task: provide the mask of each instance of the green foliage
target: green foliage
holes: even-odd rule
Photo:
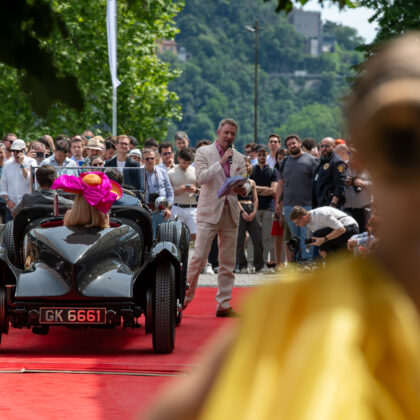
[[[417,0],[393,0],[392,2],[388,0],[360,0],[360,5],[367,7],[375,11],[370,20],[371,22],[376,21],[379,27],[375,39],[372,44],[366,45],[363,48],[367,55],[373,54],[378,45],[382,42],[400,35],[410,30],[420,30],[420,2]]]
[[[344,132],[344,126],[339,107],[334,107],[332,108],[325,105],[317,104],[304,106],[301,110],[294,114],[283,124],[276,130],[282,137],[292,133],[298,134],[303,139],[307,137],[312,137],[319,140],[327,136],[338,138],[342,137]]]
[[[272,5],[249,0],[214,0],[208,3],[197,0],[188,0],[185,7],[175,19],[180,30],[176,38],[178,45],[185,48],[190,57],[184,64],[175,55],[166,53],[163,58],[181,71],[182,75],[171,84],[171,88],[178,94],[183,113],[182,122],[171,126],[170,135],[178,128],[187,131],[194,145],[201,138],[214,139],[218,122],[225,117],[232,117],[239,122],[239,132],[236,142],[239,149],[249,142],[254,141],[254,34],[246,30],[246,25],[253,25],[257,17],[262,28],[259,34],[259,97],[258,142],[265,143],[268,135],[277,127],[292,127],[289,123],[295,116],[300,117],[302,110],[316,111],[314,118],[320,118],[321,123],[313,122],[313,126],[320,135],[317,139],[336,134],[342,125],[342,117],[337,111],[340,100],[349,90],[349,79],[353,74],[352,65],[360,63],[363,55],[355,50],[356,44],[362,41],[355,30],[339,25],[329,24],[327,29],[337,37],[336,51],[315,57],[305,54],[306,40],[288,21],[284,13],[274,14]],[[328,117],[334,115],[334,124],[321,124],[327,120],[318,109],[323,109]],[[306,71],[309,75],[302,77],[295,76],[295,71]],[[318,134],[312,133],[312,138]]]
[[[81,113],[63,101],[54,101],[45,115],[37,115],[30,108],[38,91],[32,89],[31,94],[22,94],[19,81],[22,70],[0,63],[0,105],[2,109],[0,116],[0,132],[16,131],[20,137],[33,139],[48,132],[54,135],[59,132],[78,133],[89,127],[100,133],[109,133],[112,120],[112,88],[109,71],[106,32],[106,2],[102,0],[91,0],[87,2],[75,2],[68,0],[48,0],[48,7],[61,24],[53,27],[48,35],[38,40],[41,50],[51,58],[58,78],[69,74],[77,80],[81,95],[80,103]],[[168,89],[168,84],[179,74],[156,56],[157,39],[172,39],[176,32],[173,18],[179,11],[182,4],[175,0],[118,1],[118,76],[122,84],[118,89],[118,133],[127,132],[142,140],[150,136],[162,138],[166,135],[168,122],[172,118],[179,119],[180,112],[176,94]],[[42,63],[33,62],[33,67],[39,65],[42,73]]]

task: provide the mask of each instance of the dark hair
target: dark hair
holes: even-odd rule
[[[50,149],[50,143],[43,137],[42,137],[37,140],[37,141],[43,144],[46,148]]]
[[[138,140],[133,136],[129,135],[130,143],[131,145],[137,147],[138,145]]]
[[[69,141],[68,141],[64,139],[60,139],[62,140],[58,140],[55,145],[56,151],[59,151],[67,154],[68,153],[70,148],[69,145]]]
[[[123,185],[123,174],[116,168],[108,168],[105,170],[105,174],[109,177],[108,178],[116,182],[120,185]]]
[[[245,145],[245,149],[251,147],[253,152],[256,151],[257,147],[257,144],[255,143],[249,143]]]
[[[162,153],[162,149],[165,148],[171,148],[172,153],[173,151],[173,144],[169,142],[164,142],[159,145],[159,153]]]
[[[193,154],[192,152],[189,148],[185,148],[185,149],[180,150],[178,155],[178,159],[182,159],[186,161],[192,162],[193,158]]]
[[[270,135],[269,133],[268,139],[270,139],[272,137],[276,137],[279,141],[279,143],[281,143],[281,139],[279,135],[275,133],[271,133]]]
[[[158,147],[159,146],[157,140],[151,137],[146,139],[144,144],[144,148]]]
[[[83,136],[77,135],[75,136],[71,139],[71,140],[70,144],[72,145],[74,143],[81,142],[83,143],[84,141],[82,137]]]
[[[107,139],[105,142],[105,144],[106,150],[110,149],[114,149],[114,150],[116,149],[115,144],[113,141]]]
[[[309,138],[305,138],[302,142],[302,145],[305,149],[311,151],[315,146],[316,148],[316,142],[314,138],[308,137]]]
[[[196,150],[201,147],[206,145],[210,145],[212,142],[210,140],[204,139],[203,140],[199,140],[196,144]]]
[[[35,174],[36,179],[38,183],[41,187],[46,187],[50,188],[57,176],[56,168],[51,165],[42,165],[42,166],[38,168]]]
[[[55,139],[55,143],[56,142],[60,140],[65,140],[69,142],[70,142],[71,139],[70,139],[68,135],[64,134],[58,134]]]
[[[299,135],[295,134],[291,134],[287,136],[284,141],[284,143],[287,147],[287,143],[289,141],[287,140],[294,139],[301,143],[301,139],[300,139]]]
[[[280,163],[277,161],[278,155],[282,155],[284,160],[285,155],[286,157],[286,152],[289,152],[285,149],[278,149],[276,152],[275,156],[275,160],[276,162],[274,166],[274,168],[280,171]]]

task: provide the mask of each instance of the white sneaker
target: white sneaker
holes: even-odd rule
[[[247,268],[242,268],[239,273],[242,274],[249,274],[249,269]]]
[[[275,273],[275,270],[273,268],[265,267],[263,268],[258,272],[266,274],[272,273]]]
[[[211,264],[207,263],[203,270],[202,274],[207,275],[214,275],[214,274]]]

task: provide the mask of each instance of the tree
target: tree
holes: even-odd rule
[[[326,137],[340,138],[344,136],[344,122],[339,107],[329,107],[325,105],[315,104],[304,106],[300,111],[299,111],[291,116],[287,121],[277,129],[281,136],[286,136],[293,133],[298,134],[302,139],[306,137],[312,137],[319,141]]]
[[[54,133],[66,131],[71,135],[88,127],[95,128],[97,132],[106,132],[110,130],[112,109],[111,99],[112,91],[109,72],[106,33],[106,3],[101,0],[91,0],[87,2],[73,2],[69,0],[49,0],[48,9],[57,22],[46,35],[38,40],[38,45],[44,56],[50,58],[58,81],[65,75],[77,81],[76,87],[80,95],[76,95],[79,106],[75,110],[64,97],[49,96],[49,81],[44,85],[34,76],[29,77],[34,83],[25,95],[19,90],[23,75],[31,75],[28,69],[18,68],[0,63],[0,105],[8,111],[0,113],[0,131],[5,132],[15,129],[23,137],[35,137],[48,131]],[[118,131],[130,133],[141,139],[151,136],[161,138],[166,135],[168,121],[172,118],[178,118],[180,114],[179,106],[175,104],[177,96],[166,87],[179,74],[156,56],[158,39],[172,39],[177,31],[172,19],[180,9],[182,3],[175,1],[151,0],[146,3],[141,1],[118,2],[118,75],[122,83],[118,90]],[[67,91],[75,86],[64,82],[55,89]],[[45,69],[45,62],[39,61],[31,64],[38,67],[41,74]],[[35,106],[36,114],[32,112],[30,105],[39,102],[40,106]]]
[[[369,21],[371,22],[376,21],[379,28],[373,43],[366,45],[362,48],[368,55],[373,54],[377,47],[382,42],[400,35],[410,30],[420,30],[420,2],[417,0],[396,0],[392,1],[386,0],[360,0],[360,5],[367,7],[375,11]]]

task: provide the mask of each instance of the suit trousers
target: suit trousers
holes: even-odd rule
[[[218,235],[219,259],[219,270],[217,278],[218,282],[218,290],[216,295],[217,309],[226,309],[230,307],[230,302],[232,295],[232,290],[235,278],[233,272],[235,264],[235,253],[238,227],[233,220],[229,205],[225,205],[221,216],[219,220],[216,224],[197,221],[197,235],[194,249],[194,253],[189,263],[187,273],[187,280],[189,287],[185,301],[186,305],[190,303],[194,296],[200,274],[207,261],[212,242],[216,234]]]

